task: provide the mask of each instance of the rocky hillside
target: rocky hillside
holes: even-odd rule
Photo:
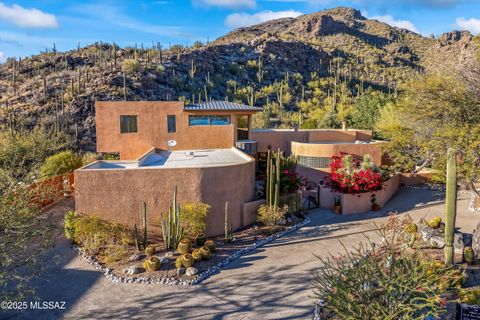
[[[227,99],[269,107],[268,117],[277,118],[271,125],[288,124],[291,115],[301,108],[301,102],[309,99],[320,105],[333,97],[334,108],[337,99],[352,99],[370,87],[388,93],[397,93],[404,81],[419,73],[460,67],[477,56],[478,47],[474,37],[468,32],[451,32],[434,39],[426,37],[373,20],[368,20],[356,10],[348,8],[337,8],[297,17],[275,20],[250,27],[238,29],[206,45],[198,43],[189,49],[176,45],[166,49],[156,45],[152,48],[120,48],[114,44],[99,43],[67,52],[50,51],[21,60],[10,59],[0,66],[0,121],[8,128],[17,130],[28,129],[40,123],[76,136],[77,148],[84,150],[95,150],[94,100],[184,100]],[[316,89],[325,92],[320,97]]]

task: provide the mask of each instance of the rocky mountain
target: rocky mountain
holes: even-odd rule
[[[356,10],[349,8],[336,8],[298,17],[275,20],[233,31],[209,44],[196,43],[193,47],[187,48],[177,45],[166,48],[157,45],[147,48],[142,45],[134,48],[120,48],[114,44],[99,43],[67,52],[48,51],[25,59],[10,59],[0,66],[0,121],[6,127],[17,130],[28,129],[40,124],[67,132],[77,138],[76,147],[83,150],[95,150],[94,100],[189,100],[222,99],[237,100],[261,106],[270,106],[268,116],[287,119],[289,114],[299,110],[301,101],[315,97],[320,109],[322,101],[315,90],[324,91],[325,99],[337,95],[352,98],[370,88],[393,94],[400,90],[402,83],[419,73],[460,67],[475,59],[479,51],[478,40],[466,31],[453,31],[436,38],[428,38],[404,29],[395,28],[379,21],[366,19]],[[275,125],[288,122],[281,119]]]

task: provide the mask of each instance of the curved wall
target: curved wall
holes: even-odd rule
[[[208,203],[211,207],[207,217],[207,236],[214,236],[224,234],[224,216],[225,202],[229,201],[229,216],[234,230],[246,224],[242,217],[242,204],[254,200],[255,172],[255,164],[253,160],[244,163],[212,167],[194,168],[150,168],[128,169],[81,169],[75,171],[75,206],[78,213],[98,215],[100,218],[124,224],[132,228],[136,223],[138,228],[142,226],[142,210],[143,202],[147,203],[147,222],[150,235],[159,236],[161,232],[159,218],[161,214],[167,211],[172,202],[173,190],[177,186],[179,204],[189,201],[199,201]]]

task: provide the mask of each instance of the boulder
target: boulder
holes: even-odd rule
[[[186,271],[186,275],[188,276],[192,276],[197,274],[198,273],[198,269],[194,267],[189,267]]]
[[[445,237],[443,228],[439,228],[435,229],[432,228],[427,225],[421,225],[418,231],[421,235],[423,240],[428,243],[434,248],[438,248],[440,249],[444,248],[445,244]],[[453,245],[456,250],[463,252],[464,245],[463,238],[463,234],[460,232],[454,232],[454,238]]]
[[[138,267],[134,265],[133,265],[129,267],[124,269],[124,273],[128,275],[132,275],[136,274],[141,273],[141,269]]]
[[[475,260],[478,261],[479,261],[480,257],[480,222],[479,222],[476,227],[473,233],[472,238],[472,247],[474,251],[475,255]]]

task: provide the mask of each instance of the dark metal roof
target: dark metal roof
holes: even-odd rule
[[[261,111],[262,108],[241,104],[232,102],[224,101],[207,101],[209,102],[204,102],[193,104],[183,106],[185,111]]]

